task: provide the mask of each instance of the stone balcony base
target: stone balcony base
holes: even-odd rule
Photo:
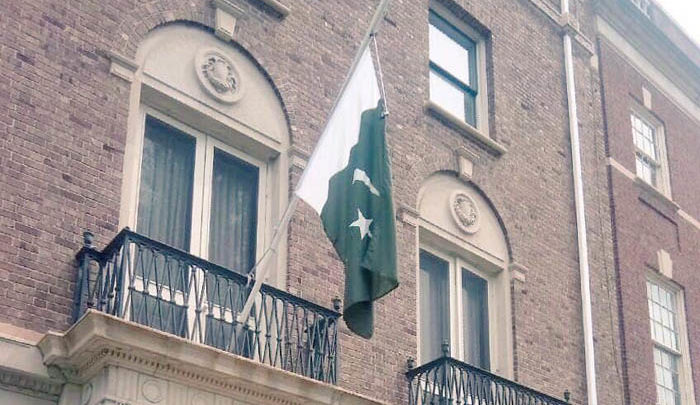
[[[324,383],[187,340],[99,312],[90,310],[64,334],[48,333],[38,343],[45,364],[52,374],[63,379],[72,389],[64,389],[64,396],[71,396],[75,399],[63,398],[65,403],[87,405],[104,405],[108,404],[133,405],[169,404],[178,405],[206,405],[273,404],[287,405],[318,404],[377,405],[382,403],[330,384]]]

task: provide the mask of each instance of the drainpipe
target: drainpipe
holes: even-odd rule
[[[590,272],[588,260],[587,234],[582,170],[575,87],[572,44],[570,31],[567,27],[564,32],[563,43],[565,63],[568,109],[572,164],[572,172],[574,183],[574,193],[576,217],[582,305],[585,359],[588,405],[598,405],[597,395],[595,361],[593,336],[592,311],[590,285]],[[561,13],[563,18],[569,18],[569,0],[561,0]]]

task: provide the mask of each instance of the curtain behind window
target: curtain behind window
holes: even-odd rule
[[[146,121],[146,127],[141,168],[141,179],[139,197],[137,232],[184,251],[189,251],[191,226],[193,181],[195,152],[195,139],[149,116]]]
[[[209,250],[209,260],[215,263],[242,274],[248,273],[252,268],[255,261],[257,221],[258,183],[258,168],[232,156],[218,149],[215,150],[213,169]]]
[[[449,341],[449,286],[448,282],[449,272],[449,263],[421,249],[420,257],[419,301],[420,337],[420,359],[423,364],[442,356],[441,346],[444,341]]]
[[[488,310],[487,281],[462,268],[462,291],[464,339],[464,361],[468,363],[486,370],[490,370],[488,331]]]
[[[209,260],[238,273],[245,274],[251,270],[255,261],[257,221],[258,181],[259,174],[258,168],[215,148],[213,168],[210,227],[209,232]],[[247,331],[234,336],[234,325],[225,320],[225,313],[230,310],[233,318],[246,299],[245,289],[234,283],[226,282],[225,278],[214,276],[210,274],[207,278],[207,304],[215,310],[207,316],[206,343],[224,350],[230,349],[235,353],[248,357],[253,354],[253,331]]]
[[[195,153],[195,139],[151,117],[147,117],[142,158],[137,225],[137,232],[183,251],[189,251],[191,231],[193,182]],[[156,298],[151,290],[181,291],[188,285],[189,267],[166,260],[162,252],[141,249],[135,255],[133,264],[136,274],[143,283],[143,291],[131,291],[131,314],[132,320],[164,331],[183,336],[187,334],[187,319],[186,306],[175,304],[175,298],[172,293],[169,301]]]

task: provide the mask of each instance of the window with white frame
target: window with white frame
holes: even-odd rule
[[[491,364],[489,313],[489,290],[490,286],[489,277],[472,267],[465,261],[455,255],[447,255],[424,246],[420,251],[419,264],[419,318],[420,340],[419,355],[421,364],[442,356],[442,342],[450,342],[450,355],[482,369],[490,370]]]
[[[139,67],[132,75],[132,100],[140,100],[129,105],[128,130],[124,153],[124,171],[120,212],[120,227],[129,227],[138,233],[223,267],[214,272],[188,260],[170,260],[181,256],[172,249],[153,248],[135,249],[130,258],[134,273],[124,279],[124,291],[130,291],[122,303],[125,316],[137,322],[221,348],[230,341],[235,306],[240,304],[237,283],[228,284],[224,269],[243,274],[248,273],[274,231],[273,227],[284,211],[288,200],[289,140],[288,126],[279,96],[260,66],[241,50],[224,44],[210,32],[189,24],[174,23],[164,25],[147,33],[136,54],[134,64]],[[194,73],[201,72],[201,62],[215,60],[237,79],[236,93],[222,98],[208,78]],[[282,242],[271,259],[271,272],[265,282],[281,287],[286,281],[286,244]],[[182,65],[182,60],[195,62],[187,66]],[[177,37],[177,47],[170,46]]]
[[[482,114],[480,104],[481,95],[479,86],[481,78],[480,69],[481,58],[479,50],[480,43],[474,35],[470,36],[433,10],[431,10],[429,16],[429,80],[430,100],[444,110],[461,120],[474,127],[483,127],[478,120]]]
[[[192,254],[244,275],[252,269],[260,243],[258,213],[264,211],[263,201],[258,195],[264,195],[265,164],[208,135],[204,134],[152,109],[143,107],[143,134],[139,168],[136,218],[136,232],[172,247]],[[181,268],[172,268],[147,251],[141,262],[151,263],[149,271],[137,272],[136,288],[131,292],[131,320],[152,326],[146,315],[146,311],[159,311],[162,318],[173,320],[158,328],[183,337],[187,332],[188,320],[195,315],[187,313],[185,299],[189,285]],[[214,329],[207,331],[206,340],[214,339]],[[207,295],[213,297],[212,286],[208,286]],[[168,299],[160,301],[159,294],[166,294]],[[163,291],[158,292],[156,285],[164,285]],[[221,322],[211,318],[212,323]]]
[[[663,133],[663,129],[661,125],[654,125],[653,121],[634,111],[631,115],[631,124],[635,149],[636,171],[637,176],[644,181],[664,194],[670,194],[670,190],[667,170],[665,148]]]
[[[689,403],[687,398],[684,402],[684,398],[688,395],[690,376],[687,371],[687,360],[684,356],[685,345],[684,338],[684,319],[682,315],[680,297],[678,291],[662,283],[652,280],[647,280],[647,294],[652,340],[654,344],[653,353],[656,386],[657,390],[657,405],[678,405]]]
[[[241,152],[212,137],[187,127],[171,118],[150,110],[144,117],[144,133],[140,169],[136,223],[136,231],[171,246],[196,255],[237,272],[244,274],[251,269],[255,261],[258,230],[258,214],[262,200],[257,198],[262,192],[265,167],[264,163]]]

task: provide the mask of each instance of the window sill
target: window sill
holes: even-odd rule
[[[450,126],[455,128],[464,136],[474,141],[487,151],[497,156],[499,156],[507,152],[507,149],[502,145],[489,137],[474,127],[465,122],[461,119],[441,107],[432,101],[428,101],[425,108],[437,118]]]
[[[635,177],[634,182],[636,186],[640,189],[639,199],[656,209],[664,215],[672,219],[680,208],[680,206],[659,190],[648,183],[639,177]]]
[[[259,0],[263,3],[278,13],[279,13],[282,18],[288,16],[290,12],[290,8],[283,4],[279,1],[275,0]]]

